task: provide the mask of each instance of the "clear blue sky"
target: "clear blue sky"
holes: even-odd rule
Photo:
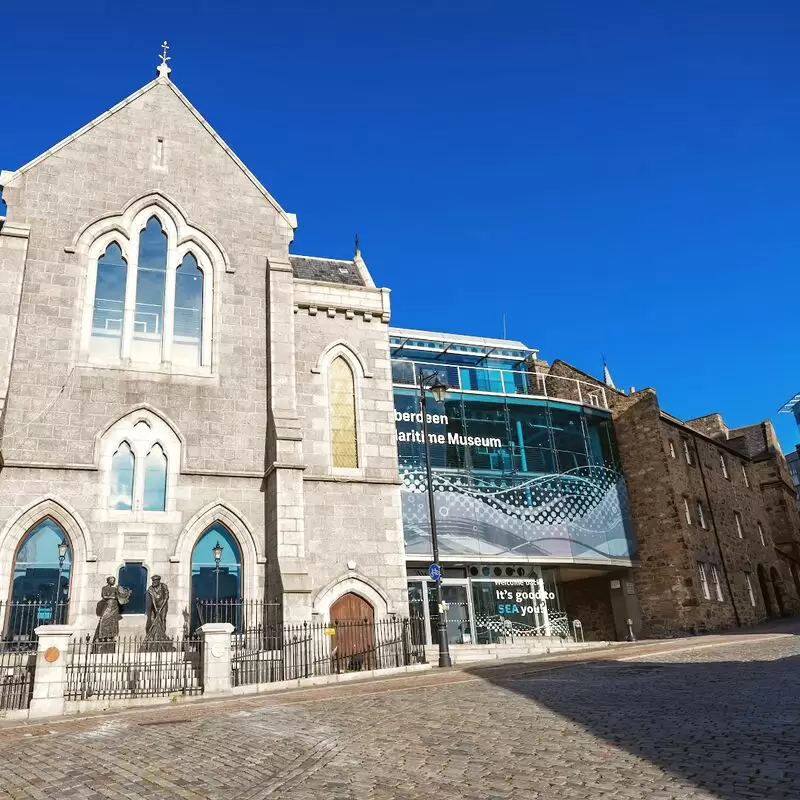
[[[508,335],[596,374],[604,352],[618,385],[655,386],[664,409],[684,418],[720,410],[732,426],[772,417],[787,449],[798,439],[793,420],[775,409],[800,386],[796,306],[792,301],[800,246],[800,3],[757,0],[482,2],[341,2],[183,3],[7,3],[0,12],[3,78],[0,167],[13,170],[151,79],[161,40],[170,39],[174,81],[284,206],[300,218],[294,252],[348,258],[356,230],[376,281],[393,289],[394,325],[500,336],[505,313]]]

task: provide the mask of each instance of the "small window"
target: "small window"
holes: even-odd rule
[[[697,511],[698,521],[702,529],[706,529],[706,522],[704,513],[702,503],[698,501],[697,504]]]
[[[688,499],[684,497],[683,499],[683,503],[686,522],[688,525],[692,525],[692,520],[691,516],[689,503]]]
[[[700,580],[700,584],[703,597],[707,600],[710,599],[710,594],[708,581],[705,566],[702,562],[698,562],[698,568]]]
[[[738,538],[743,539],[743,530],[741,521],[741,517],[739,512],[734,512],[735,521]]]
[[[730,479],[724,454],[719,452],[719,457],[721,469],[724,478],[729,480]]]
[[[741,469],[745,486],[749,488],[750,484],[747,470],[743,462],[741,465]]]
[[[145,463],[143,510],[148,511],[164,511],[166,500],[167,460],[163,450],[159,444],[155,444],[148,454]]]
[[[126,562],[124,566],[120,567],[118,575],[118,585],[130,589],[131,593],[130,599],[124,608],[125,614],[144,614],[147,585],[147,569],[140,563],[132,562]]]
[[[685,458],[687,465],[692,465],[692,458],[690,449],[689,444],[687,439],[682,439],[682,444]]]
[[[132,507],[135,463],[134,455],[126,441],[122,443],[112,457],[109,499],[109,508],[119,510],[130,511]]]
[[[755,607],[756,603],[752,585],[750,573],[745,572],[744,575],[749,598],[751,606]]]
[[[716,565],[711,565],[711,576],[715,594],[717,600],[721,602],[723,599],[723,595],[718,572]]]
[[[676,452],[674,444],[672,440],[668,440],[669,453],[671,457],[671,458],[676,459]]]
[[[762,546],[766,546],[766,543],[764,534],[762,526],[760,522],[757,522],[757,528],[759,536],[760,542]]]

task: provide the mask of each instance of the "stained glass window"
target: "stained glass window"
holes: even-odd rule
[[[331,363],[330,376],[332,463],[335,468],[358,468],[358,458],[354,375],[349,365],[344,358],[338,357]]]

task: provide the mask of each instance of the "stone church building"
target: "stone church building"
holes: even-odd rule
[[[389,292],[375,285],[358,250],[351,261],[290,255],[297,218],[283,209],[172,82],[165,62],[156,79],[24,166],[0,174],[6,209],[0,240],[0,602],[66,602],[65,620],[86,631],[96,624],[95,608],[107,575],[134,590],[124,625],[129,632],[144,630],[144,590],[155,574],[170,586],[170,631],[181,631],[198,599],[238,597],[278,601],[286,622],[370,613],[376,616],[408,612],[388,335]]]

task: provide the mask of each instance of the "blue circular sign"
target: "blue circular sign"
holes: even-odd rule
[[[434,563],[429,566],[428,573],[429,578],[434,581],[438,581],[441,576],[441,568],[439,564]]]

